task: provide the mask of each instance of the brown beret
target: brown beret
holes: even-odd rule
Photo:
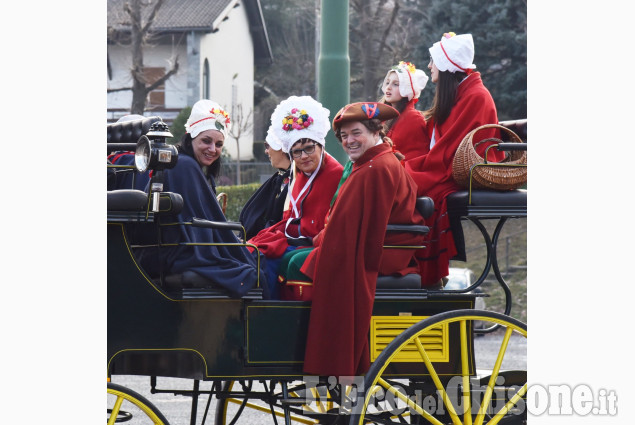
[[[340,109],[338,113],[334,117],[332,126],[334,131],[337,131],[343,123],[353,121],[361,121],[373,119],[377,119],[384,121],[397,117],[399,113],[396,109],[384,103],[374,102],[358,102],[347,105]]]

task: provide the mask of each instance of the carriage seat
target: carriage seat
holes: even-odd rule
[[[376,289],[421,289],[421,278],[419,274],[408,274],[404,276],[378,276],[377,280]],[[428,197],[419,197],[416,201],[416,210],[425,218],[430,217],[434,211],[434,203],[432,199]],[[420,225],[410,225],[388,224],[387,231],[407,231],[424,234],[429,233],[429,227]]]
[[[421,275],[413,273],[401,277],[389,276],[378,276],[377,280],[376,289],[421,289]]]
[[[148,194],[142,191],[133,189],[120,189],[107,192],[107,211],[112,212],[145,212],[148,206]],[[177,193],[167,192],[161,192],[160,195],[159,207],[160,213],[166,213],[177,214],[183,209],[183,199],[181,195]]]
[[[447,206],[449,215],[454,218],[465,217],[488,217],[492,218],[501,217],[525,217],[527,214],[527,190],[523,189],[518,189],[507,191],[483,190],[472,190],[471,195],[471,202],[469,191],[465,190],[457,191],[447,196]]]
[[[159,116],[152,116],[143,119],[107,124],[107,141],[110,149],[117,150],[115,144],[136,143],[141,136],[147,133],[154,122],[163,121]]]
[[[527,119],[522,119],[518,120],[503,121],[499,122],[499,125],[503,126],[509,129],[515,133],[523,142],[527,142]]]

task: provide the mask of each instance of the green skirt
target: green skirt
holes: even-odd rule
[[[303,248],[288,252],[282,257],[279,269],[278,283],[281,285],[280,290],[281,299],[286,300],[308,301],[312,299],[312,292],[313,286],[311,278],[300,271],[309,254],[314,248]]]

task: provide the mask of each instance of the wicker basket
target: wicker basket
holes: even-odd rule
[[[488,165],[475,166],[472,171],[472,188],[503,190],[512,190],[524,185],[527,181],[527,151],[511,151],[509,156],[501,162],[488,162]],[[490,128],[496,128],[509,134],[513,142],[522,143],[522,139],[511,130],[505,127],[494,124],[489,124],[478,127],[467,134],[458,147],[453,162],[453,178],[462,187],[469,188],[470,182],[470,170],[476,164],[481,164],[485,162],[483,158],[475,152],[475,146],[487,141],[503,142],[499,139],[487,139],[473,145],[473,137],[479,130]]]

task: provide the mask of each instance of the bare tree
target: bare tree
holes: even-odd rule
[[[351,95],[367,100],[376,100],[378,95],[378,87],[387,70],[401,60],[413,61],[412,57],[419,42],[419,25],[422,19],[426,19],[425,6],[429,2],[425,0],[350,0],[351,11],[350,42],[352,63],[357,64],[352,68],[360,71],[352,73],[352,82],[356,87],[351,87],[352,91]]]
[[[170,60],[170,70],[150,84],[144,73],[143,48],[150,46],[155,34],[151,28],[155,20],[157,13],[165,0],[130,0],[125,2],[123,8],[125,13],[130,20],[130,46],[132,54],[132,61],[131,74],[133,83],[131,87],[126,87],[114,89],[108,89],[108,92],[131,90],[133,94],[131,109],[131,114],[144,114],[148,94],[166,82],[170,77],[178,72],[179,67],[178,56]],[[109,28],[108,33],[112,38],[116,37],[116,32],[113,28]],[[149,11],[144,10],[148,7]]]
[[[250,132],[253,126],[252,112],[251,108],[247,114],[244,113],[242,104],[238,104],[233,108],[232,117],[233,121],[229,133],[232,138],[235,139],[237,147],[236,164],[237,179],[236,184],[241,185],[240,139],[246,134]]]
[[[391,58],[386,58],[387,40],[398,14],[400,6],[399,0],[390,1],[386,0],[371,1],[363,0],[351,0],[350,4],[353,15],[352,17],[356,22],[350,26],[351,40],[357,40],[359,44],[351,46],[361,62],[357,68],[361,70],[360,80],[362,88],[362,98],[366,100],[376,100],[377,75],[378,68],[386,68],[388,64],[392,62]]]
[[[261,84],[269,88],[283,98],[292,95],[308,95],[315,96],[315,52],[316,36],[315,29],[316,25],[315,6],[316,0],[300,0],[293,2],[292,8],[287,0],[272,0],[263,5],[269,36],[272,41],[272,47],[276,65],[266,67]],[[284,72],[284,78],[280,78],[280,71]]]

